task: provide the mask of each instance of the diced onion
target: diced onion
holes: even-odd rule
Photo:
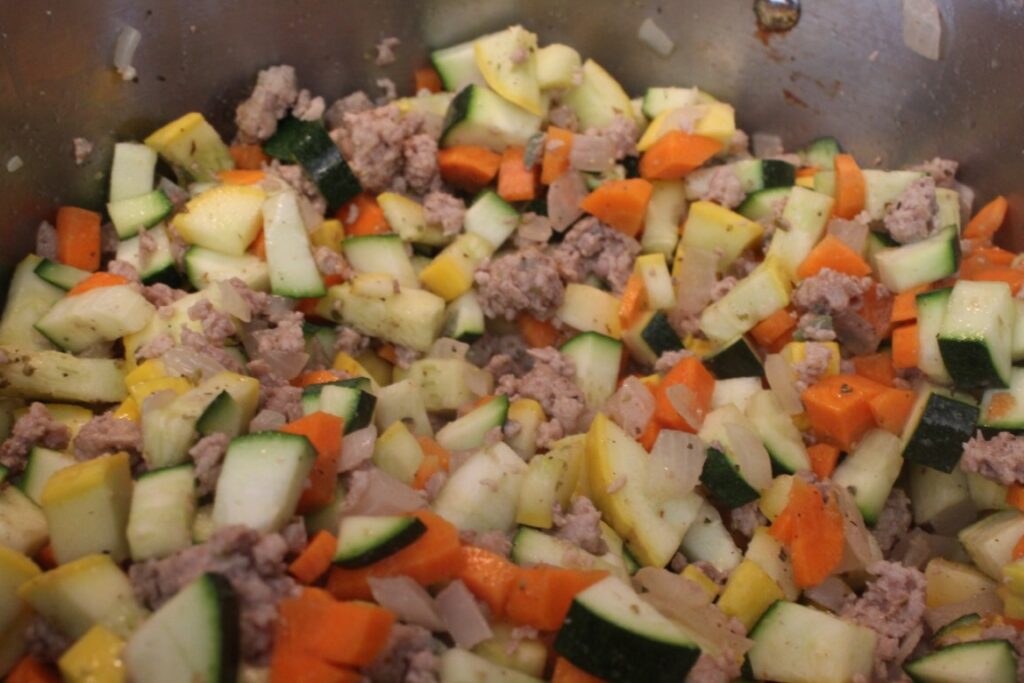
[[[982,614],[1001,613],[1003,609],[1002,601],[993,589],[988,591],[980,591],[969,599],[959,602],[926,609],[924,617],[925,621],[934,632],[943,626],[963,616],[970,614]]]
[[[754,132],[751,136],[751,151],[753,156],[760,158],[774,157],[784,153],[784,146],[781,137],[775,134],[758,132]]]
[[[579,134],[574,136],[570,152],[570,166],[578,171],[602,173],[611,170],[615,164],[615,151],[613,142],[604,136]]]
[[[553,230],[561,232],[568,228],[583,213],[579,203],[587,196],[587,190],[583,178],[578,172],[568,171],[555,180],[549,187],[547,198],[548,214]]]
[[[352,473],[352,483],[345,501],[345,513],[360,515],[380,515],[401,514],[424,508],[425,499],[416,491],[396,479],[376,468],[371,468],[366,470],[358,470]]]
[[[845,603],[848,596],[853,594],[852,589],[842,580],[835,576],[829,576],[820,584],[805,590],[805,596],[819,605],[834,612],[838,613]]]
[[[467,353],[469,349],[469,345],[451,338],[441,337],[435,341],[428,353],[428,357],[432,358],[443,359],[453,358],[458,359],[465,359]]]
[[[674,50],[675,44],[667,34],[650,18],[646,18],[641,24],[638,31],[637,38],[656,53],[663,57],[667,57]]]
[[[527,213],[523,217],[517,229],[518,235],[522,238],[532,242],[545,243],[550,240],[552,233],[552,228],[551,221],[545,216],[532,213]]]
[[[767,488],[771,483],[772,479],[770,457],[760,437],[744,424],[738,423],[730,423],[725,425],[725,430],[730,442],[732,454],[743,477],[754,489],[761,491]]]
[[[451,583],[436,596],[435,602],[442,620],[457,646],[468,649],[481,642],[493,638],[493,633],[483,612],[471,593],[460,579]]]
[[[227,281],[222,280],[216,282],[214,290],[216,293],[218,307],[227,313],[244,322],[249,322],[252,318],[252,308],[248,301],[240,294],[238,290]]]
[[[389,578],[367,578],[374,600],[383,607],[393,612],[401,621],[421,626],[436,632],[444,631],[445,627],[432,597],[424,588],[407,576]]]
[[[691,316],[699,314],[711,300],[711,293],[717,281],[716,271],[719,258],[713,251],[691,246],[685,250],[680,268],[680,272],[677,287],[677,298],[676,309],[685,316]]]
[[[857,253],[863,253],[867,239],[869,230],[868,225],[860,221],[839,219],[830,221],[828,225],[828,233],[841,241]]]
[[[190,378],[207,378],[227,369],[212,356],[187,347],[177,346],[170,349],[161,356],[161,361],[169,375]]]
[[[666,396],[673,407],[691,428],[697,429],[702,425],[704,417],[703,412],[699,410],[696,404],[696,397],[693,391],[688,387],[681,384],[670,386],[666,391]]]
[[[693,581],[660,568],[646,567],[639,570],[634,576],[634,583],[644,591],[640,596],[665,616],[679,623],[692,635],[702,650],[739,657],[745,654],[752,646],[754,642],[730,628],[730,619],[717,607],[711,604],[710,599],[701,587]]]
[[[902,30],[903,42],[908,48],[927,59],[938,60],[940,56],[942,25],[938,8],[933,0],[903,0],[902,9]]]
[[[836,573],[843,573],[855,570],[862,570],[883,559],[882,554],[874,538],[867,528],[854,499],[846,488],[833,485],[830,489],[830,494],[836,496],[840,512],[843,516],[844,538],[844,554]]]
[[[260,358],[266,362],[274,374],[284,379],[289,380],[297,376],[305,367],[309,359],[309,354],[302,352],[275,350],[271,350],[262,354]]]
[[[765,359],[764,368],[767,381],[770,387],[775,394],[786,413],[793,415],[803,412],[803,405],[796,387],[792,369],[782,356],[778,354],[769,354]]]
[[[20,156],[15,155],[15,156],[10,157],[6,164],[6,169],[9,173],[13,173],[17,171],[23,167],[24,163]]]
[[[655,406],[654,398],[649,389],[637,377],[631,376],[624,380],[621,386],[606,402],[605,409],[611,419],[632,437],[637,439],[642,434],[653,414]]]
[[[133,27],[126,25],[121,30],[118,35],[115,46],[113,62],[115,67],[124,80],[133,80],[137,75],[132,63],[136,50],[141,40],[141,33]]]
[[[466,368],[466,373],[465,380],[466,386],[474,395],[482,397],[490,393],[493,387],[493,379],[490,374],[486,370],[473,366]]]
[[[706,452],[703,442],[695,435],[680,431],[663,429],[659,434],[651,451],[648,469],[646,490],[651,497],[664,500],[683,497],[692,492],[698,483],[706,457]]]
[[[345,435],[342,440],[342,450],[338,465],[338,472],[346,472],[357,468],[372,457],[377,436],[377,429],[373,424]]]

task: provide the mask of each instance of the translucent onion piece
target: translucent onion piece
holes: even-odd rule
[[[13,173],[19,170],[24,166],[24,162],[20,156],[14,155],[8,159],[6,165],[6,169],[9,173]]]
[[[351,476],[350,486],[345,501],[345,514],[370,515],[385,515],[406,513],[425,507],[425,500],[418,492],[387,474],[375,468],[354,471]]]
[[[712,251],[695,247],[688,247],[683,256],[677,286],[677,298],[676,309],[685,316],[697,315],[710,303],[712,291],[717,281],[716,271],[719,257]]]
[[[383,607],[393,612],[403,622],[419,625],[436,632],[445,631],[445,626],[432,597],[424,588],[408,577],[402,576],[390,578],[369,578],[368,581],[374,600]]]
[[[553,230],[561,232],[568,228],[583,213],[579,203],[587,196],[587,190],[582,177],[578,172],[570,171],[563,174],[549,186],[547,198],[548,206],[548,214]]]
[[[663,429],[659,434],[651,451],[647,474],[646,490],[651,497],[661,500],[667,500],[681,498],[692,492],[697,485],[706,459],[706,451],[704,443],[695,435],[680,431]]]
[[[451,338],[441,337],[434,342],[428,353],[428,357],[432,358],[443,359],[449,358],[464,359],[469,349],[469,345]]]
[[[694,429],[699,429],[703,423],[704,413],[700,410],[696,404],[696,396],[690,388],[680,384],[669,387],[666,391],[666,396],[671,404],[685,421]]]
[[[597,135],[574,135],[570,154],[570,166],[578,171],[603,173],[612,169],[615,164],[615,150],[612,141],[605,137]]]
[[[244,322],[249,322],[252,318],[252,308],[248,301],[243,298],[237,289],[226,281],[222,281],[215,282],[214,289],[216,293],[218,307],[227,313]]]
[[[638,31],[638,39],[656,53],[663,57],[667,57],[674,50],[675,44],[667,34],[650,18],[646,18],[641,24]]]
[[[377,428],[373,424],[345,435],[342,441],[342,450],[338,465],[338,472],[346,472],[357,468],[372,457],[377,436]]]
[[[177,346],[170,349],[161,356],[161,360],[169,375],[189,378],[206,378],[225,370],[224,366],[210,355],[196,351],[188,347]]]
[[[967,614],[981,614],[1002,613],[1003,608],[1001,600],[995,592],[995,590],[979,592],[967,600],[959,602],[926,609],[924,617],[925,621],[934,632],[943,626]]]
[[[136,71],[132,64],[135,53],[141,41],[141,33],[132,26],[126,25],[121,29],[116,40],[113,60],[114,66],[121,75],[124,80],[130,80],[136,78]]]
[[[933,0],[903,0],[902,9],[902,30],[903,42],[908,48],[927,59],[938,60],[940,56],[942,25],[938,8]]]
[[[741,474],[754,489],[762,491],[770,485],[772,478],[770,457],[760,437],[744,424],[738,423],[725,424],[725,430],[730,442],[732,454]]]
[[[770,387],[775,394],[786,413],[793,415],[803,412],[803,405],[795,384],[795,379],[791,367],[780,354],[770,354],[765,359],[764,368],[767,381]]]
[[[844,573],[855,570],[863,570],[883,558],[877,542],[867,528],[863,518],[852,496],[845,488],[833,485],[830,489],[830,495],[836,496],[840,512],[843,517],[844,541],[844,554],[836,573]]]
[[[493,638],[493,633],[484,614],[473,596],[461,580],[456,580],[451,583],[436,596],[435,601],[440,616],[457,646],[469,649],[480,642]]]
[[[605,409],[611,419],[633,438],[638,438],[642,434],[653,414],[655,407],[654,398],[649,389],[636,377],[630,376],[624,380],[621,386],[608,400],[605,405]]]
[[[835,576],[830,576],[817,586],[806,589],[804,593],[807,598],[831,611],[838,613],[845,603],[848,596],[853,595],[852,589],[843,581]]]

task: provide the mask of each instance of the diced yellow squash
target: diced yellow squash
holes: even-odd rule
[[[330,319],[351,325],[364,334],[378,337],[386,341],[426,353],[440,334],[444,323],[445,303],[444,299],[426,290],[403,288],[385,295],[368,295],[358,292],[355,283],[345,283],[329,288],[327,296]],[[356,278],[356,283],[363,278]]]
[[[997,593],[1003,604],[1004,612],[1005,616],[1014,619],[1024,619],[1024,597],[1012,592],[1005,586],[1001,586],[997,589]]]
[[[404,241],[435,246],[443,245],[451,242],[451,237],[445,235],[441,226],[434,224],[428,224],[423,208],[418,202],[395,192],[385,192],[378,195],[377,200],[386,220],[393,230],[401,236]]]
[[[594,331],[618,339],[623,335],[618,315],[620,300],[610,293],[588,285],[571,283],[566,287],[562,304],[556,312],[556,317],[567,325],[581,331]]]
[[[508,414],[508,419],[513,420],[519,425],[519,429],[513,436],[506,439],[507,443],[524,459],[528,460],[537,452],[537,433],[540,425],[547,419],[540,404],[532,399],[522,398],[510,402]]]
[[[128,453],[121,452],[85,461],[57,471],[51,476],[43,490],[41,501],[49,529],[51,542],[58,563],[63,564],[89,554],[105,552],[118,562],[128,558],[126,530],[132,491],[132,482]]]
[[[192,387],[191,383],[186,379],[182,377],[175,377],[165,376],[142,381],[134,384],[129,387],[129,391],[130,397],[134,400],[137,405],[141,406],[147,397],[158,392],[165,391],[172,391],[177,395],[181,395],[189,391]]]
[[[1015,594],[1024,597],[1024,560],[1016,560],[1002,567],[1003,582],[1006,587]]]
[[[423,461],[423,455],[422,448],[415,437],[409,430],[405,423],[398,419],[376,439],[372,456],[374,464],[391,476],[405,484],[411,484]]]
[[[232,185],[218,187],[205,191],[189,201],[186,206],[186,210],[176,215],[171,223],[186,242],[229,254],[242,255],[257,236],[263,224],[262,207],[267,195],[256,185]]]
[[[131,420],[137,423],[141,420],[141,414],[139,406],[132,397],[128,397],[113,411],[113,417]]]
[[[684,569],[681,575],[697,584],[703,590],[710,600],[717,598],[720,592],[720,587],[703,571],[696,564],[688,564]]]
[[[926,590],[926,607],[935,608],[968,600],[974,598],[981,593],[993,593],[997,583],[980,571],[969,565],[959,563],[940,558],[933,558],[925,568]]]
[[[18,594],[55,627],[68,636],[76,639],[82,636],[95,624],[101,624],[120,637],[127,638],[146,617],[147,613],[137,600],[128,577],[114,562],[108,554],[95,554],[78,559],[32,578],[19,588]]]
[[[311,242],[313,246],[323,246],[328,248],[337,253],[341,253],[341,243],[345,236],[344,226],[340,220],[334,219],[327,219],[322,222],[313,232],[310,237]]]
[[[787,343],[782,349],[781,354],[790,366],[794,367],[798,364],[806,360],[806,351],[808,342],[795,341]],[[830,359],[824,375],[835,375],[839,373],[841,356],[838,343],[833,341],[831,342],[812,342],[825,346],[830,351]]]
[[[683,340],[684,348],[695,355],[702,357],[706,356],[714,351],[715,345],[709,340],[705,338],[699,337],[693,334],[690,334]]]
[[[687,247],[695,247],[720,253],[719,269],[723,270],[729,267],[743,252],[756,244],[763,237],[764,229],[760,224],[722,206],[713,202],[701,200],[691,203],[684,226],[681,244]]]
[[[144,140],[145,144],[155,150],[169,162],[185,171],[189,176],[199,181],[213,181],[217,179],[217,171],[234,168],[234,163],[226,146],[215,129],[208,123],[200,113],[191,112],[157,130]]]
[[[761,512],[771,521],[782,512],[788,503],[789,495],[793,480],[793,475],[783,474],[774,478],[769,486],[762,494],[758,502],[758,506]]]
[[[121,657],[125,641],[100,624],[93,627],[59,658],[58,666],[66,683],[122,683],[127,680],[126,670]]]
[[[795,180],[795,184],[801,187],[813,190],[815,189],[815,185],[814,176],[810,175],[808,176],[797,177]]]
[[[5,547],[32,556],[45,545],[48,537],[47,520],[42,511],[31,499],[16,486],[6,485],[0,487],[0,547]]]
[[[473,233],[466,233],[461,235],[432,260],[430,264],[419,273],[420,280],[427,288],[447,301],[451,301],[469,290],[473,285],[475,271],[481,262],[495,250],[487,240]]]
[[[585,449],[586,437],[582,433],[565,437],[551,444],[548,455],[562,459],[567,463],[567,470],[557,495],[559,502],[563,507],[567,507],[573,495],[580,495],[589,496],[589,483],[585,475],[586,459]]]
[[[721,102],[714,102],[703,105],[706,109],[704,114],[696,123],[693,130],[694,134],[712,138],[720,142],[727,150],[736,131],[735,112],[731,105]]]
[[[789,303],[792,285],[787,275],[776,262],[767,259],[724,296],[703,310],[700,319],[700,326],[705,335],[715,342],[724,343],[750,330],[759,322]]]
[[[41,573],[40,568],[24,554],[0,545],[0,635],[6,633],[9,628],[24,615],[28,613],[29,608],[18,595],[18,590],[23,584]]]
[[[752,628],[771,604],[778,600],[785,600],[785,595],[777,583],[754,561],[744,559],[730,576],[717,603],[719,608],[728,616],[734,617],[744,624],[748,631]]]
[[[343,351],[336,353],[332,366],[334,370],[342,371],[354,376],[372,378],[372,376],[366,368],[358,361],[349,354]]]
[[[374,352],[367,350],[360,354],[355,359],[370,375],[371,379],[381,386],[386,386],[391,383],[393,374],[393,366]]]
[[[544,114],[537,74],[537,36],[517,24],[502,31],[487,35],[475,41],[474,48],[477,67],[490,88],[507,100],[538,116]]]
[[[158,358],[153,358],[145,361],[130,371],[125,374],[125,385],[129,388],[136,384],[146,381],[167,376],[166,370],[162,361]]]

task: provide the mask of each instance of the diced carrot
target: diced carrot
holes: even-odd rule
[[[636,273],[632,273],[629,277],[622,295],[618,314],[621,327],[625,329],[630,328],[639,317],[646,305],[646,292],[643,278]]]
[[[1005,499],[1007,504],[1019,510],[1024,511],[1024,485],[1016,483],[1011,483],[1007,488],[1006,498]]]
[[[308,653],[296,646],[285,647],[275,644],[270,663],[270,683],[358,683],[363,680],[363,676],[357,672],[334,666]]]
[[[769,528],[768,533],[779,542],[787,545],[792,541],[795,528],[795,518],[792,509],[787,505],[776,517]]]
[[[253,241],[249,248],[249,250],[252,254],[265,261],[267,256],[266,251],[265,234],[262,228],[257,234],[256,238]]]
[[[916,368],[919,360],[920,345],[918,327],[916,323],[895,328],[892,333],[892,356],[894,368],[901,369]]]
[[[1017,560],[1024,556],[1024,536],[1022,536],[1015,545],[1012,552],[1012,559]]]
[[[261,170],[233,169],[218,172],[218,177],[224,185],[252,185],[261,182],[267,175]]]
[[[811,463],[812,472],[820,479],[825,479],[830,477],[835,469],[841,451],[833,445],[825,443],[818,443],[812,445],[807,448],[807,452]]]
[[[604,679],[599,678],[588,673],[577,667],[563,657],[557,657],[551,680],[551,683],[603,683]]]
[[[922,285],[895,295],[893,299],[893,304],[890,319],[892,323],[910,322],[916,320],[917,316],[916,301],[916,296],[928,290],[928,285]]]
[[[835,181],[835,202],[833,208],[834,215],[841,218],[852,219],[863,210],[865,202],[866,188],[864,176],[853,157],[848,154],[839,154],[834,157]]]
[[[652,416],[648,421],[643,433],[640,436],[638,440],[645,449],[650,452],[654,445],[661,430],[661,427],[657,420]]]
[[[670,180],[679,179],[700,167],[722,149],[722,144],[716,140],[703,136],[686,133],[680,130],[674,130],[665,134],[646,150],[640,160],[639,169],[641,177],[651,180]]]
[[[895,370],[893,366],[892,355],[888,349],[876,353],[852,357],[852,362],[856,374],[886,386],[892,386],[895,375]]]
[[[303,387],[333,382],[338,381],[339,378],[337,374],[328,370],[314,370],[301,374],[290,382],[294,386]]]
[[[397,351],[394,345],[388,343],[384,343],[377,349],[377,355],[384,360],[394,365],[398,363]]]
[[[95,289],[127,284],[128,280],[124,277],[119,275],[101,271],[91,274],[74,286],[67,292],[67,296],[76,296]]]
[[[1011,392],[994,392],[991,396],[987,411],[987,416],[992,419],[998,419],[1008,415],[1018,407],[1018,401]]]
[[[653,192],[653,186],[649,181],[642,178],[606,181],[581,201],[580,206],[583,210],[610,226],[629,236],[635,237],[643,227],[647,206]]]
[[[910,389],[888,388],[868,400],[876,423],[879,427],[900,436],[916,400],[916,393]]]
[[[491,183],[498,174],[502,156],[482,146],[461,145],[441,149],[438,153],[438,165],[441,176],[447,183],[467,192],[474,193]]]
[[[498,554],[478,547],[466,545],[461,548],[462,563],[459,577],[474,596],[486,603],[494,617],[499,618],[503,615],[506,602],[520,571],[519,567]]]
[[[855,310],[855,314],[871,326],[880,340],[890,336],[891,324],[892,296],[883,288],[877,287],[869,287],[863,295],[860,308]]]
[[[337,481],[337,464],[341,454],[342,437],[344,429],[344,419],[322,411],[318,411],[282,426],[280,431],[305,436],[315,448],[317,456],[309,476],[309,481],[300,498],[298,506],[298,514],[304,514],[330,503],[335,493]]]
[[[807,167],[802,167],[797,170],[796,175],[797,178],[813,177],[821,170],[817,167],[813,166],[805,166]]]
[[[1017,294],[1024,285],[1024,271],[1007,266],[994,266],[989,268],[979,270],[964,279],[979,281],[1005,282],[1008,284],[1013,294]]]
[[[360,667],[369,665],[387,644],[388,637],[395,620],[394,614],[379,606],[363,602],[316,602],[317,609],[301,623],[301,648],[311,655],[336,666]]]
[[[24,656],[10,672],[6,679],[7,683],[60,683],[60,678],[51,668],[30,656]]]
[[[561,128],[551,126],[547,128],[541,164],[541,177],[540,182],[545,185],[549,185],[563,175],[570,167],[569,158],[574,135],[571,131]]]
[[[92,272],[99,270],[101,251],[101,217],[98,213],[71,206],[63,206],[58,210],[56,218],[57,246],[58,260],[64,264]]]
[[[864,259],[846,244],[834,235],[826,235],[812,250],[802,263],[798,267],[796,273],[799,278],[808,278],[827,268],[853,276],[866,276],[871,274],[871,268]]]
[[[53,568],[57,566],[57,563],[52,544],[48,543],[38,551],[35,557],[36,563],[45,570]]]
[[[1000,265],[1007,266],[1011,265],[1016,257],[1016,254],[1003,248],[990,246],[988,247],[979,247],[972,251],[967,258],[970,260],[978,260],[982,259],[990,265]]]
[[[369,600],[372,596],[367,580],[372,577],[407,576],[424,586],[428,586],[455,578],[461,570],[460,542],[457,529],[449,522],[429,510],[419,510],[414,513],[427,527],[427,531],[414,542],[391,555],[368,566],[355,569],[335,567],[330,572],[327,584],[328,590],[339,599]]]
[[[872,397],[885,390],[884,386],[858,375],[840,374],[827,376],[804,391],[801,397],[813,430],[818,437],[848,452],[864,433],[875,425],[869,402]]]
[[[760,346],[771,347],[788,332],[790,332],[796,328],[797,322],[794,317],[788,309],[782,308],[757,323],[750,331],[751,336]]]
[[[505,149],[500,162],[498,176],[498,194],[508,202],[529,201],[536,197],[538,181],[534,168],[526,168],[525,163],[525,149],[520,146],[510,146]]]
[[[416,473],[412,485],[414,489],[423,490],[434,474],[441,471],[448,472],[450,468],[451,453],[443,447],[433,438],[422,434],[416,438],[423,453],[423,459]],[[493,399],[493,396],[486,396],[477,401],[485,403]]]
[[[390,233],[391,229],[376,199],[371,194],[363,192],[358,195],[340,207],[334,216],[343,223],[346,236],[360,236]]]
[[[423,90],[427,90],[432,93],[440,93],[443,89],[443,85],[439,75],[435,69],[429,65],[425,67],[417,68],[414,73],[414,86],[417,93]]]
[[[270,157],[264,153],[259,144],[236,144],[229,147],[229,153],[234,161],[236,168],[242,170],[261,170],[263,165],[270,162]]]
[[[531,626],[540,630],[555,631],[561,626],[576,594],[606,577],[608,572],[600,571],[585,571],[543,566],[521,568],[518,577],[513,583],[505,609],[509,620],[514,624]]]
[[[1006,198],[1000,195],[981,208],[969,222],[964,231],[963,236],[968,239],[989,241],[996,234],[1005,221],[1008,205]]]
[[[322,530],[316,534],[303,551],[289,566],[289,571],[300,583],[311,584],[328,571],[331,565],[333,557],[336,551],[337,543],[336,538],[328,532]]]
[[[698,419],[702,419],[709,409],[716,379],[695,356],[689,356],[679,361],[666,375],[652,391],[655,398],[655,418],[663,428],[675,429],[695,433],[700,426],[690,424],[675,408],[668,396],[668,389],[674,386],[682,385],[688,388],[692,394],[693,400],[692,411]]]
[[[798,587],[805,588],[819,585],[833,572],[842,560],[844,547],[844,534],[843,519],[838,507],[838,501],[832,496],[826,505],[818,489],[802,479],[795,477],[789,496],[787,508],[792,514],[792,526],[791,539],[788,544],[793,565],[794,579]]]
[[[517,326],[528,346],[532,348],[541,348],[553,346],[559,338],[559,332],[550,321],[540,320],[527,313],[523,312],[516,317]]]

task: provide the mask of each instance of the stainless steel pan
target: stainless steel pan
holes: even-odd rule
[[[1024,4],[1023,0],[938,0],[944,26],[941,61],[932,62],[908,50],[901,40],[901,0],[803,0],[803,16],[794,31],[769,37],[758,33],[750,0],[586,0],[575,2],[549,0],[130,0],[0,0],[0,225],[4,235],[0,274],[31,247],[34,227],[61,203],[101,206],[111,142],[144,136],[158,125],[188,110],[203,110],[227,134],[232,134],[231,114],[261,66],[283,62],[297,66],[303,86],[330,99],[356,88],[370,88],[377,77],[389,76],[408,90],[411,70],[425,61],[426,51],[519,21],[539,33],[543,41],[568,42],[606,66],[634,93],[649,84],[696,84],[736,104],[743,128],[780,133],[791,146],[828,132],[835,135],[866,164],[902,165],[941,155],[962,161],[962,180],[979,189],[979,201],[999,192],[1012,196],[1010,243],[1024,249]],[[144,35],[135,59],[139,81],[123,82],[111,67],[116,34],[126,22]],[[637,29],[644,17],[653,17],[677,44],[669,58],[660,58],[636,40]],[[385,69],[374,67],[367,56],[385,34],[402,38],[398,63]],[[76,135],[96,141],[99,152],[80,169],[72,161],[71,142]],[[15,154],[25,162],[19,171],[8,174],[3,165]]]

